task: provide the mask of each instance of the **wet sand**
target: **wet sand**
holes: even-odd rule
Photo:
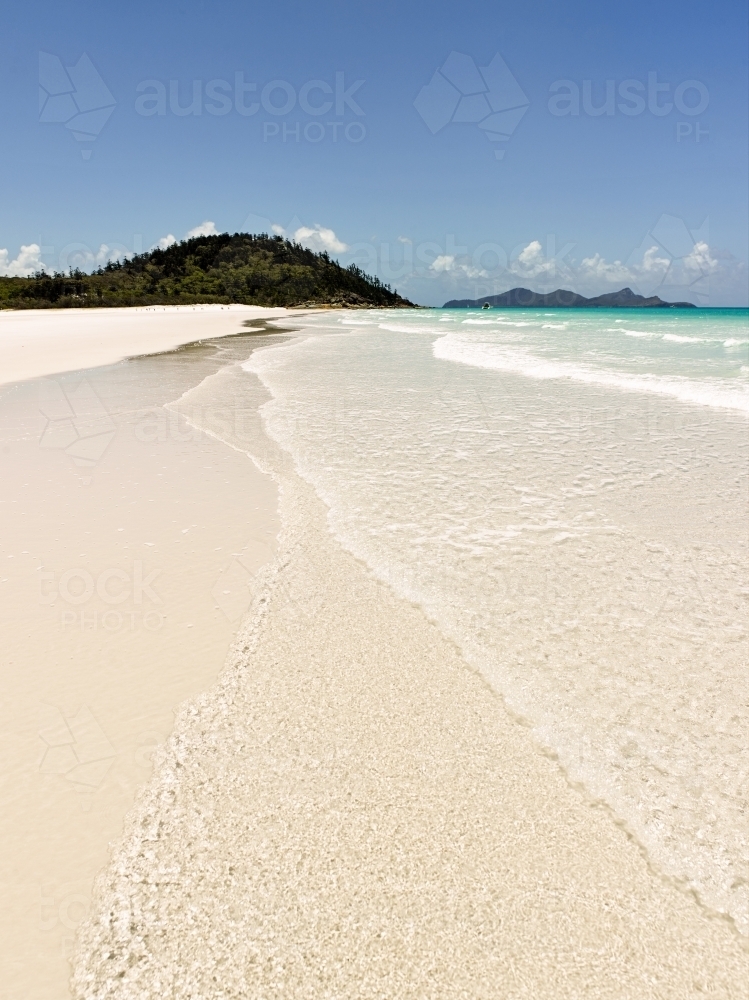
[[[216,681],[239,621],[249,605],[256,571],[272,558],[278,526],[276,486],[244,455],[164,406],[225,364],[229,353],[242,360],[269,337],[249,333],[165,354],[0,388],[0,438],[2,545],[0,550],[2,730],[3,809],[0,818],[0,878],[3,900],[0,940],[0,997],[56,1000],[67,995],[74,935],[89,906],[93,877],[106,863],[137,789],[150,775],[152,750],[172,732],[175,708]],[[232,422],[239,437],[243,434],[241,411],[203,411],[203,424]]]

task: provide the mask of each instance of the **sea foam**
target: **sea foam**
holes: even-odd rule
[[[720,381],[696,380],[685,377],[645,374],[637,376],[584,364],[548,359],[493,343],[465,342],[456,334],[450,333],[435,342],[433,349],[435,358],[498,371],[511,372],[535,379],[565,379],[627,391],[671,396],[684,401],[701,405],[734,409],[749,412],[749,385],[729,386]]]

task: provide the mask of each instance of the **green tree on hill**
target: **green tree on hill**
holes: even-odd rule
[[[121,262],[112,262],[90,274],[71,269],[68,274],[39,272],[29,278],[0,278],[0,308],[97,307],[163,304],[236,303],[268,306],[314,305],[404,307],[414,305],[377,278],[368,275],[354,263],[346,268],[330,258],[327,252],[317,253],[279,236],[236,233],[198,237],[138,255]]]

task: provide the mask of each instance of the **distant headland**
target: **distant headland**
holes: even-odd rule
[[[217,303],[291,307],[408,308],[414,305],[378,279],[353,264],[345,268],[325,252],[317,253],[277,235],[237,233],[201,236],[111,263],[89,275],[79,270],[52,274],[43,271],[29,277],[0,277],[0,308],[26,308],[107,307]]]
[[[566,308],[594,307],[613,308],[697,308],[692,302],[665,302],[657,296],[645,297],[635,293],[628,287],[618,291],[587,298],[569,290],[559,289],[549,293],[536,293],[526,288],[516,287],[506,292],[474,299],[449,300],[442,308],[473,308],[506,307],[527,308],[543,307]]]

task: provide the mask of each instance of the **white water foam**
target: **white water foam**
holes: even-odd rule
[[[749,386],[743,385],[732,388],[719,381],[697,380],[677,376],[669,377],[647,374],[636,376],[586,365],[541,358],[519,350],[509,349],[504,345],[461,340],[455,333],[449,333],[435,342],[433,349],[435,358],[476,367],[515,373],[536,379],[567,379],[594,385],[606,386],[624,391],[664,395],[700,405],[733,409],[749,412]]]

